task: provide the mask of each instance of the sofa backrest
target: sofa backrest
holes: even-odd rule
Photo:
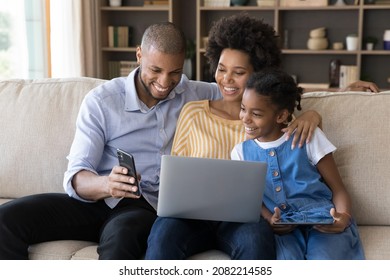
[[[303,111],[311,109],[321,114],[324,132],[337,148],[334,154],[335,160],[347,189],[352,198],[353,212],[359,225],[390,225],[390,190],[388,185],[390,181],[390,126],[389,121],[390,91],[377,94],[358,92],[332,93],[305,93],[302,100],[302,107]]]
[[[63,192],[62,182],[67,163],[66,157],[74,136],[76,118],[83,98],[91,89],[105,82],[104,80],[89,78],[65,79],[15,80],[0,81],[0,198],[14,198],[36,193],[51,192]],[[312,108],[323,116],[323,130],[337,148],[334,156],[347,189],[352,197],[354,215],[360,225],[390,225],[390,192],[387,185],[390,181],[390,146],[390,126],[388,121],[390,101],[390,91],[377,94],[350,92],[339,93],[318,92],[304,94],[302,101],[303,112]],[[296,116],[302,113],[296,111]]]
[[[74,136],[76,119],[80,105],[86,93],[98,85],[104,82],[104,80],[89,78],[71,78],[67,79],[12,80],[0,80],[0,198],[13,198],[35,193],[50,192],[63,192],[62,181],[67,165],[66,157],[68,153]]]

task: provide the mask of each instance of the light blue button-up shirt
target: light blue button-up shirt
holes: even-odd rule
[[[161,156],[165,154],[170,154],[177,120],[183,105],[189,101],[207,99],[216,99],[221,97],[217,84],[189,80],[184,74],[180,82],[165,100],[160,101],[157,105],[149,108],[139,99],[136,90],[134,80],[137,68],[127,77],[113,79],[90,91],[82,102],[77,120],[75,137],[68,156],[68,168],[64,176],[64,189],[70,196],[83,201],[90,202],[78,196],[73,187],[71,182],[74,175],[81,170],[87,170],[99,175],[109,175],[114,165],[118,165],[116,149],[119,148],[132,154],[135,160],[137,172],[141,174],[140,189],[145,199],[156,209],[157,204]],[[112,208],[116,206],[120,199],[110,197],[105,199],[106,204]]]

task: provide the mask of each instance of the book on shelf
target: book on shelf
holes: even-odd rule
[[[109,79],[115,78],[118,77],[124,77],[128,76],[131,71],[132,71],[139,66],[138,65],[137,61],[127,61],[124,60],[120,61],[109,61],[108,63],[109,75]]]
[[[339,86],[340,88],[344,88],[351,84],[351,83],[355,82],[359,80],[358,71],[358,67],[355,65],[341,65],[340,68],[340,73]]]
[[[132,45],[133,30],[131,26],[114,26],[110,25],[109,27],[108,25],[108,46],[111,47],[128,47]]]

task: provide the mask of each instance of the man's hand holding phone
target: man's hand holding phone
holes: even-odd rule
[[[108,185],[109,191],[112,197],[117,198],[139,198],[138,192],[138,188],[137,181],[134,177],[127,175],[128,173],[127,168],[120,166],[114,166],[108,178]],[[141,178],[136,178],[139,180]]]
[[[109,182],[109,191],[112,197],[119,198],[127,197],[128,198],[139,198],[140,196],[139,184],[140,176],[136,171],[133,157],[130,154],[118,149],[117,153],[119,164],[119,166],[114,166],[108,178]]]

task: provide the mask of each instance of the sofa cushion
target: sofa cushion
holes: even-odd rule
[[[204,252],[196,254],[187,259],[192,260],[230,260],[230,257],[225,253],[221,251],[217,250],[209,250]],[[97,245],[92,245],[84,248],[78,251],[74,254],[73,254],[71,259],[74,260],[89,260],[98,259],[98,255],[96,249],[97,249]]]
[[[97,260],[99,257],[97,251],[97,244],[93,245],[87,246],[78,251],[72,256],[71,260]]]
[[[58,241],[42,242],[42,243],[31,245],[29,248],[29,259],[34,260],[68,260],[72,259],[75,254],[81,250],[87,248],[94,247],[96,251],[90,251],[89,257],[85,256],[85,259],[97,259],[98,257],[96,250],[96,243],[91,242],[87,241],[71,240],[60,240]]]
[[[0,198],[14,198],[34,193],[63,192],[62,183],[67,163],[66,157],[68,153],[74,136],[76,119],[80,104],[87,92],[103,82],[103,80],[87,78],[62,79],[18,80],[0,81],[0,126],[1,130],[0,137]]]
[[[324,92],[303,94],[302,107],[304,111],[310,109],[315,110],[322,115],[323,130],[333,144],[337,147],[334,156],[345,185],[352,198],[353,212],[359,225],[390,225],[390,193],[387,186],[390,181],[389,163],[390,155],[389,141],[390,137],[389,121],[385,118],[389,115],[390,91],[377,94],[358,92],[332,93]],[[299,115],[300,111],[295,113]]]
[[[365,252],[366,259],[373,260],[389,260],[390,255],[390,238],[389,240],[390,232],[390,226],[359,226],[359,232],[363,245]]]

